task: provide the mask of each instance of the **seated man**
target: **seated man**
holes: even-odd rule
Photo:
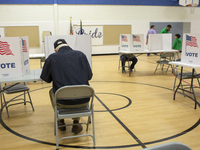
[[[133,72],[131,71],[135,68],[134,67],[138,60],[133,54],[130,54],[126,55],[121,55],[120,57],[122,65],[122,73],[126,73],[125,66],[125,62],[129,60],[130,61],[132,61],[132,63],[130,67],[129,66],[129,71]]]
[[[41,75],[41,79],[48,83],[53,82],[53,87],[54,88],[49,91],[51,103],[52,103],[53,108],[55,108],[55,92],[60,88],[64,86],[71,85],[89,85],[88,81],[92,78],[92,72],[90,66],[86,57],[85,54],[80,51],[75,50],[71,49],[64,39],[59,39],[54,43],[55,53],[51,54],[45,61],[45,62]],[[84,98],[86,99],[81,99],[66,101],[59,100],[57,103],[58,103],[58,109],[61,108],[80,108],[88,105],[89,99],[90,98]],[[82,127],[80,123],[79,125],[79,119],[81,118],[73,118],[73,122],[74,124],[72,128],[72,132],[77,133],[82,132]],[[58,125],[65,125],[64,120],[64,119],[58,121]],[[58,128],[63,131],[67,129],[66,128],[65,126],[63,127]]]

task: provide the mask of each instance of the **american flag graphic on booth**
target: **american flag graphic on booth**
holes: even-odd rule
[[[123,35],[120,37],[122,37],[122,41],[127,42],[128,42],[127,36]]]
[[[137,35],[133,35],[133,41],[140,42],[141,42],[140,37]]]
[[[9,47],[11,46],[6,42],[0,41],[0,55],[13,55],[14,57],[14,55]]]
[[[186,46],[195,47],[199,48],[198,47],[197,42],[197,38],[192,36],[186,35]]]
[[[24,41],[22,38],[22,48],[23,52],[28,52],[27,48],[27,44],[25,39]]]

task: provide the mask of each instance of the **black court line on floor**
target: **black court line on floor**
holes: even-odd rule
[[[35,139],[28,137],[16,132],[10,128],[3,122],[2,117],[2,113],[4,106],[0,112],[0,122],[3,127],[7,130],[15,135],[25,139],[28,140],[39,143],[44,144],[55,146],[57,144],[48,142]],[[76,146],[64,145],[60,144],[60,146],[64,147],[73,148],[90,149],[107,149],[126,148],[131,147],[142,146],[139,144],[121,145],[117,146],[104,146],[92,147],[80,146]],[[197,127],[200,123],[200,118],[194,125],[187,129],[182,132],[179,133],[165,138],[153,141],[142,143],[145,145],[147,145],[161,142],[173,139],[183,135],[191,131]],[[174,90],[164,87],[150,84],[142,83],[133,82],[115,81],[91,81],[94,82],[104,82],[117,83],[121,83],[138,84],[143,85],[156,87],[172,91]],[[30,91],[31,92],[32,92],[43,89],[51,87],[52,86],[47,86],[49,87],[45,87],[38,89]],[[197,101],[197,106],[200,107],[199,101],[198,103]],[[183,93],[179,92],[178,93],[183,95]]]
[[[110,109],[110,111],[116,111],[127,108],[127,107],[131,105],[132,102],[131,99],[123,95],[114,93],[95,93],[99,95],[99,94],[103,94],[114,95],[122,97],[128,100],[128,104],[122,107],[114,109]],[[96,110],[93,112],[106,112],[109,110]]]
[[[120,120],[107,106],[102,102],[100,98],[95,95],[96,98],[106,109],[117,121],[132,137],[137,141],[140,146],[142,146],[142,148],[146,148],[146,147],[134,133]]]

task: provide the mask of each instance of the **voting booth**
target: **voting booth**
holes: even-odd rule
[[[125,51],[129,51],[144,50],[144,35],[142,34],[120,34],[120,50]]]
[[[29,52],[28,37],[2,37],[4,38],[0,38],[0,78],[13,77],[18,77],[22,76],[30,71],[29,56]]]
[[[120,50],[131,50],[131,38],[130,34],[120,34]]]
[[[200,65],[200,34],[184,34],[183,37],[182,47],[182,51],[181,62],[186,63],[197,65]]]
[[[46,36],[44,37],[45,51],[45,56],[47,59],[49,55],[55,52],[54,46],[54,42],[59,39],[65,39],[67,43],[72,49],[82,51],[86,56],[91,67],[92,58],[91,60],[91,56],[92,51],[91,44],[91,36],[89,35],[66,35],[62,36]]]
[[[144,35],[142,34],[132,34],[132,49],[135,50],[144,50]]]
[[[148,48],[150,51],[157,50],[171,50],[172,48],[172,34],[168,33],[170,34],[149,34],[148,44]]]

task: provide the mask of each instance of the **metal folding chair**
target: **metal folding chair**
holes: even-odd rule
[[[193,150],[191,148],[184,144],[177,142],[172,142],[164,144],[151,147],[147,148],[142,149],[144,150]]]
[[[7,113],[8,118],[9,116],[8,107],[12,106],[13,105],[22,104],[26,105],[26,103],[30,103],[32,107],[33,112],[34,110],[34,109],[30,95],[29,90],[29,89],[26,84],[27,83],[21,84],[20,84],[16,83],[18,84],[8,85],[7,85],[2,88],[1,89],[1,107],[5,106]],[[20,93],[18,92],[23,92],[24,98],[18,98],[18,96],[14,98],[9,101],[6,101],[4,93],[9,94]],[[26,100],[26,93],[28,94],[29,100],[30,101]],[[22,101],[20,102],[15,102],[17,101]],[[14,102],[16,103],[13,103]]]
[[[60,141],[65,139],[72,138],[87,136],[91,136],[93,139],[93,143],[95,147],[95,137],[94,118],[93,103],[94,93],[95,93],[93,88],[87,85],[76,85],[74,86],[66,86],[62,87],[56,91],[55,96],[56,100],[55,105],[55,121],[54,132],[56,136],[56,150],[60,149],[59,148],[59,143]],[[58,123],[58,119],[76,118],[80,118],[78,117],[88,117],[87,122],[88,123],[80,123],[83,124],[87,124],[86,131],[88,131],[88,127],[90,122],[92,123],[93,133],[94,134],[86,134],[70,136],[58,138],[58,127],[59,129]],[[68,109],[66,108],[62,109],[58,109],[57,105],[57,101],[60,100],[67,100],[80,99],[82,98],[90,98],[90,106],[78,108],[72,108]],[[91,118],[92,116],[92,120],[91,122]],[[69,124],[72,125],[74,124]]]
[[[180,71],[178,67],[179,66],[175,66],[174,68],[174,72],[173,72],[175,76],[174,84],[173,89],[174,90],[175,90],[177,77],[180,81]],[[192,79],[192,72],[183,72],[182,74],[182,78],[183,80]],[[199,83],[200,74],[197,74],[196,70],[195,69],[195,73],[193,77],[194,78],[196,78],[199,85],[200,88],[200,81]],[[192,85],[182,85],[181,83],[182,90],[183,88],[183,86],[190,86]],[[181,59],[177,59],[176,61],[181,61]],[[183,94],[185,95],[184,92],[183,90]],[[192,87],[188,87],[190,88]]]
[[[157,65],[155,70],[154,73],[155,74],[158,69],[159,64],[160,66],[162,71],[162,75],[164,73],[164,69],[166,69],[166,73],[168,70],[170,66],[172,69],[172,65],[168,63],[171,61],[175,60],[175,53],[173,52],[164,52],[162,55],[161,53],[160,60],[157,61]],[[168,66],[165,68],[163,67]]]

